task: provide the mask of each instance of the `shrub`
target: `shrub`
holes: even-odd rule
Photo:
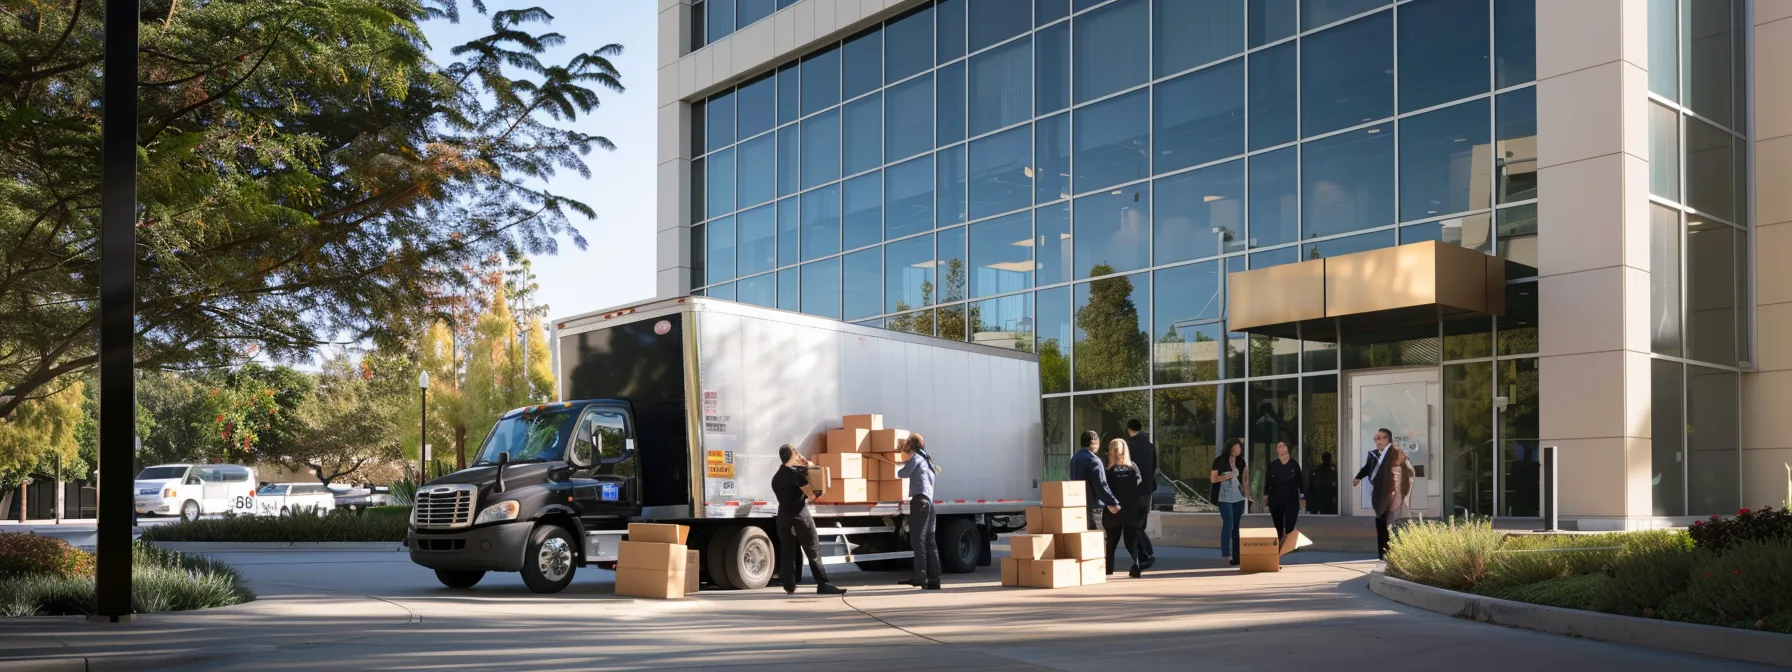
[[[1487,580],[1498,585],[1524,585],[1565,577],[1602,573],[1621,556],[1625,547],[1618,534],[1585,534],[1581,535],[1514,535],[1507,538],[1493,557]]]
[[[212,559],[166,551],[138,542],[133,545],[132,597],[133,609],[140,613],[201,609],[237,604],[254,599],[254,594],[241,584],[240,576],[234,569]],[[89,573],[81,576],[63,577],[45,574],[29,575],[0,581],[0,616],[9,617],[37,615],[84,615],[96,612],[94,577]]]
[[[160,542],[306,542],[403,541],[408,530],[409,507],[375,507],[360,516],[349,510],[332,510],[322,513],[303,510],[279,517],[242,516],[178,522],[144,529],[141,536],[144,540]]]
[[[1612,579],[1590,604],[1591,608],[1603,612],[1634,616],[1655,617],[1667,617],[1665,611],[1670,599],[1684,590],[1695,566],[1704,558],[1708,558],[1708,552],[1696,551],[1683,545],[1676,546],[1664,544],[1628,553],[1608,571]]]
[[[0,533],[0,579],[42,575],[60,578],[68,578],[91,575],[94,569],[94,558],[92,554],[74,548],[61,539],[33,534]]]
[[[1736,516],[1729,518],[1714,515],[1708,520],[1695,522],[1688,530],[1696,546],[1723,553],[1735,546],[1752,542],[1792,541],[1792,511],[1785,509],[1777,510],[1767,507],[1759,510],[1741,509]]]
[[[1529,584],[1515,585],[1492,585],[1476,592],[1492,597],[1541,605],[1577,609],[1584,609],[1607,589],[1613,579],[1603,574],[1587,574],[1566,576]]]
[[[1494,530],[1487,519],[1462,521],[1452,518],[1444,521],[1426,520],[1411,522],[1399,528],[1392,540],[1386,558],[1389,575],[1429,585],[1456,590],[1471,589],[1486,578],[1491,556],[1500,547],[1504,533]]]
[[[1712,617],[1732,622],[1751,622],[1792,611],[1792,544],[1781,542],[1752,542],[1730,547],[1726,552],[1697,567],[1686,584],[1685,591],[1694,607]]]

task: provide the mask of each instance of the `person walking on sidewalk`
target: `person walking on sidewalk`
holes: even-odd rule
[[[1143,486],[1143,475],[1131,456],[1127,440],[1115,439],[1109,443],[1109,456],[1111,464],[1106,470],[1105,478],[1119,502],[1118,511],[1110,510],[1103,513],[1103,526],[1105,530],[1107,573],[1111,575],[1115,569],[1117,544],[1123,540],[1131,561],[1129,576],[1135,578],[1141,577],[1143,552],[1141,541],[1143,535],[1142,510],[1149,500],[1141,497]]]
[[[1141,496],[1138,525],[1141,531],[1139,537],[1142,556],[1140,563],[1141,569],[1150,569],[1155,562],[1154,548],[1148,536],[1144,532],[1154,505],[1153,497],[1158,487],[1158,461],[1156,448],[1149,435],[1143,432],[1143,423],[1136,418],[1127,420],[1127,437],[1128,455],[1137,467],[1141,477]]]
[[[1299,462],[1293,459],[1290,446],[1284,441],[1278,441],[1275,446],[1276,456],[1266,467],[1265,482],[1265,503],[1271,514],[1278,536],[1278,549],[1282,548],[1286,538],[1294,533],[1302,502],[1305,498],[1302,486],[1306,479]]]
[[[782,464],[772,479],[772,488],[779,505],[775,521],[779,543],[778,548],[778,569],[781,575],[781,583],[787,595],[794,593],[802,571],[801,557],[806,554],[813,576],[817,583],[817,593],[827,595],[844,595],[847,591],[831,584],[820,558],[817,531],[809,509],[809,503],[813,496],[808,475],[808,461],[788,443],[778,449]]]
[[[911,433],[902,447],[907,458],[897,475],[909,481],[910,508],[908,520],[910,543],[915,555],[912,577],[898,583],[938,591],[941,587],[941,570],[936,533],[936,520],[934,502],[934,480],[941,470],[932,461],[925,448],[925,438],[920,434]]]
[[[1405,452],[1397,446],[1390,445],[1385,450],[1386,454],[1372,480],[1378,539],[1378,548],[1380,559],[1384,560],[1391,538],[1391,526],[1397,525],[1407,512],[1412,479],[1414,471]]]
[[[1089,530],[1099,530],[1103,510],[1113,513],[1119,513],[1119,502],[1107,483],[1105,466],[1096,452],[1100,446],[1099,435],[1093,431],[1085,431],[1082,435],[1083,449],[1075,451],[1070,461],[1067,480],[1084,482],[1086,486],[1086,500],[1089,511],[1087,521]]]
[[[1213,484],[1210,496],[1220,509],[1222,526],[1220,545],[1221,557],[1230,555],[1230,564],[1236,566],[1240,564],[1240,539],[1239,528],[1246,504],[1250,499],[1247,465],[1243,452],[1243,439],[1233,438],[1227,444],[1221,455],[1216,458],[1212,466],[1210,479]]]
[[[1376,512],[1376,523],[1378,558],[1384,561],[1390,538],[1387,517],[1381,513],[1386,502],[1378,496],[1385,494],[1384,488],[1387,482],[1384,476],[1388,471],[1390,463],[1387,457],[1393,449],[1391,431],[1385,427],[1375,430],[1372,439],[1375,447],[1368,455],[1363,466],[1353,478],[1353,486],[1361,486],[1365,478],[1369,480],[1368,486],[1360,490],[1362,506]]]

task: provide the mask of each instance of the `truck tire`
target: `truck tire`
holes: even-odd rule
[[[180,519],[184,522],[197,520],[202,513],[199,504],[193,500],[187,500],[183,502],[180,511]]]
[[[759,527],[741,527],[735,534],[728,535],[723,554],[724,571],[733,589],[750,590],[766,587],[771,580],[776,562],[776,550],[768,534]]]
[[[738,526],[727,526],[714,531],[707,539],[701,550],[700,559],[705,576],[718,588],[724,590],[735,590],[735,586],[729,581],[726,569],[727,550],[741,532],[742,528]]]
[[[521,574],[525,584],[531,591],[540,594],[556,593],[568,586],[576,572],[576,557],[574,539],[565,529],[556,525],[544,524],[536,527],[532,532],[526,548]]]
[[[946,521],[938,533],[937,538],[942,571],[946,573],[962,574],[974,572],[980,558],[982,549],[982,535],[974,522],[963,518]]]
[[[439,581],[446,587],[459,590],[469,589],[478,583],[485,575],[484,571],[447,570],[436,569],[435,573]]]

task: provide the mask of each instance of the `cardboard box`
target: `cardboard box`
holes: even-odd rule
[[[827,431],[826,452],[833,453],[862,453],[869,452],[869,431],[861,429],[831,429]]]
[[[1044,515],[1042,507],[1034,506],[1026,507],[1024,515],[1025,519],[1025,532],[1028,534],[1044,534]]]
[[[864,478],[881,481],[891,481],[899,479],[898,472],[903,466],[897,463],[874,459],[863,461],[866,473]]]
[[[870,482],[864,479],[847,479],[835,478],[830,481],[820,501],[824,503],[863,503],[871,501],[868,486]]]
[[[1020,567],[1022,560],[1018,558],[1010,557],[1000,559],[1000,565],[1001,585],[1005,587],[1019,587]]]
[[[621,541],[619,547],[617,567],[623,569],[665,570],[685,566],[687,562],[687,549],[686,545],[655,542]]]
[[[1030,587],[1039,588],[1059,588],[1080,586],[1082,577],[1081,563],[1075,560],[1063,559],[1037,560],[1028,561],[1031,567],[1030,576]]]
[[[1088,531],[1087,510],[1082,508],[1058,508],[1044,507],[1043,512],[1043,534],[1059,534],[1083,532]]]
[[[1086,485],[1083,481],[1061,481],[1042,483],[1042,504],[1048,508],[1087,508]]]
[[[644,569],[619,569],[616,574],[615,593],[619,595],[656,599],[673,599],[682,598],[686,593],[688,576],[685,565],[681,564],[675,568],[658,570]]]
[[[886,481],[874,481],[878,490],[876,500],[880,502],[904,502],[909,500],[909,479],[899,479]]]
[[[1087,586],[1106,583],[1106,559],[1098,559],[1084,560],[1079,562],[1081,578],[1081,585]]]
[[[1293,534],[1289,535],[1284,539],[1280,552],[1281,555],[1285,555],[1299,548],[1310,546],[1313,542],[1297,530]]]
[[[1106,554],[1106,534],[1101,531],[1085,531],[1083,532],[1070,532],[1054,535],[1055,545],[1055,557],[1085,561],[1100,559],[1105,562]]]
[[[1240,573],[1253,573],[1280,572],[1280,558],[1278,554],[1268,553],[1270,554],[1259,554],[1241,555],[1240,560]]]
[[[893,463],[899,465],[905,463],[909,457],[908,453],[898,452],[876,452],[875,450],[867,455],[875,460]]]
[[[668,524],[630,523],[628,527],[628,537],[629,541],[642,542],[678,544],[686,544],[690,530],[688,526]]]
[[[701,577],[700,566],[700,550],[687,550],[685,566],[685,591],[687,595],[700,592],[700,581]]]
[[[820,501],[826,497],[828,486],[830,485],[832,470],[826,467],[810,466],[808,470],[809,482],[809,490],[816,494],[815,500]]]
[[[1239,531],[1240,556],[1240,571],[1245,573],[1268,572],[1275,572],[1280,570],[1280,548],[1277,542],[1277,531],[1272,528],[1246,528]]]
[[[865,471],[865,461],[862,454],[849,452],[829,452],[816,456],[812,462],[829,470],[834,478],[867,478]]]
[[[871,452],[888,454],[899,453],[910,434],[907,430],[897,429],[875,429],[870,432],[870,448]]]
[[[847,429],[861,429],[868,432],[883,429],[883,419],[881,414],[859,414],[843,416],[842,421],[843,427]]]
[[[1032,560],[1048,560],[1056,558],[1052,535],[1040,535],[1023,534],[1010,536],[1009,541],[1011,557]]]

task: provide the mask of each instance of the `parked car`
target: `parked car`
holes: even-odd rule
[[[390,506],[397,505],[397,500],[392,495],[388,486],[354,486],[343,484],[330,484],[328,487],[335,499],[335,507],[340,508],[362,509],[372,506]]]
[[[324,485],[316,483],[271,483],[264,486],[255,492],[256,508],[255,513],[259,515],[290,515],[293,511],[307,510],[323,513],[335,508],[335,498]]]
[[[228,512],[249,513],[253,512],[256,479],[254,469],[245,466],[222,464],[165,464],[145,468],[137,477],[134,484],[134,509],[140,515],[178,515],[184,520],[195,520],[202,515]]]

